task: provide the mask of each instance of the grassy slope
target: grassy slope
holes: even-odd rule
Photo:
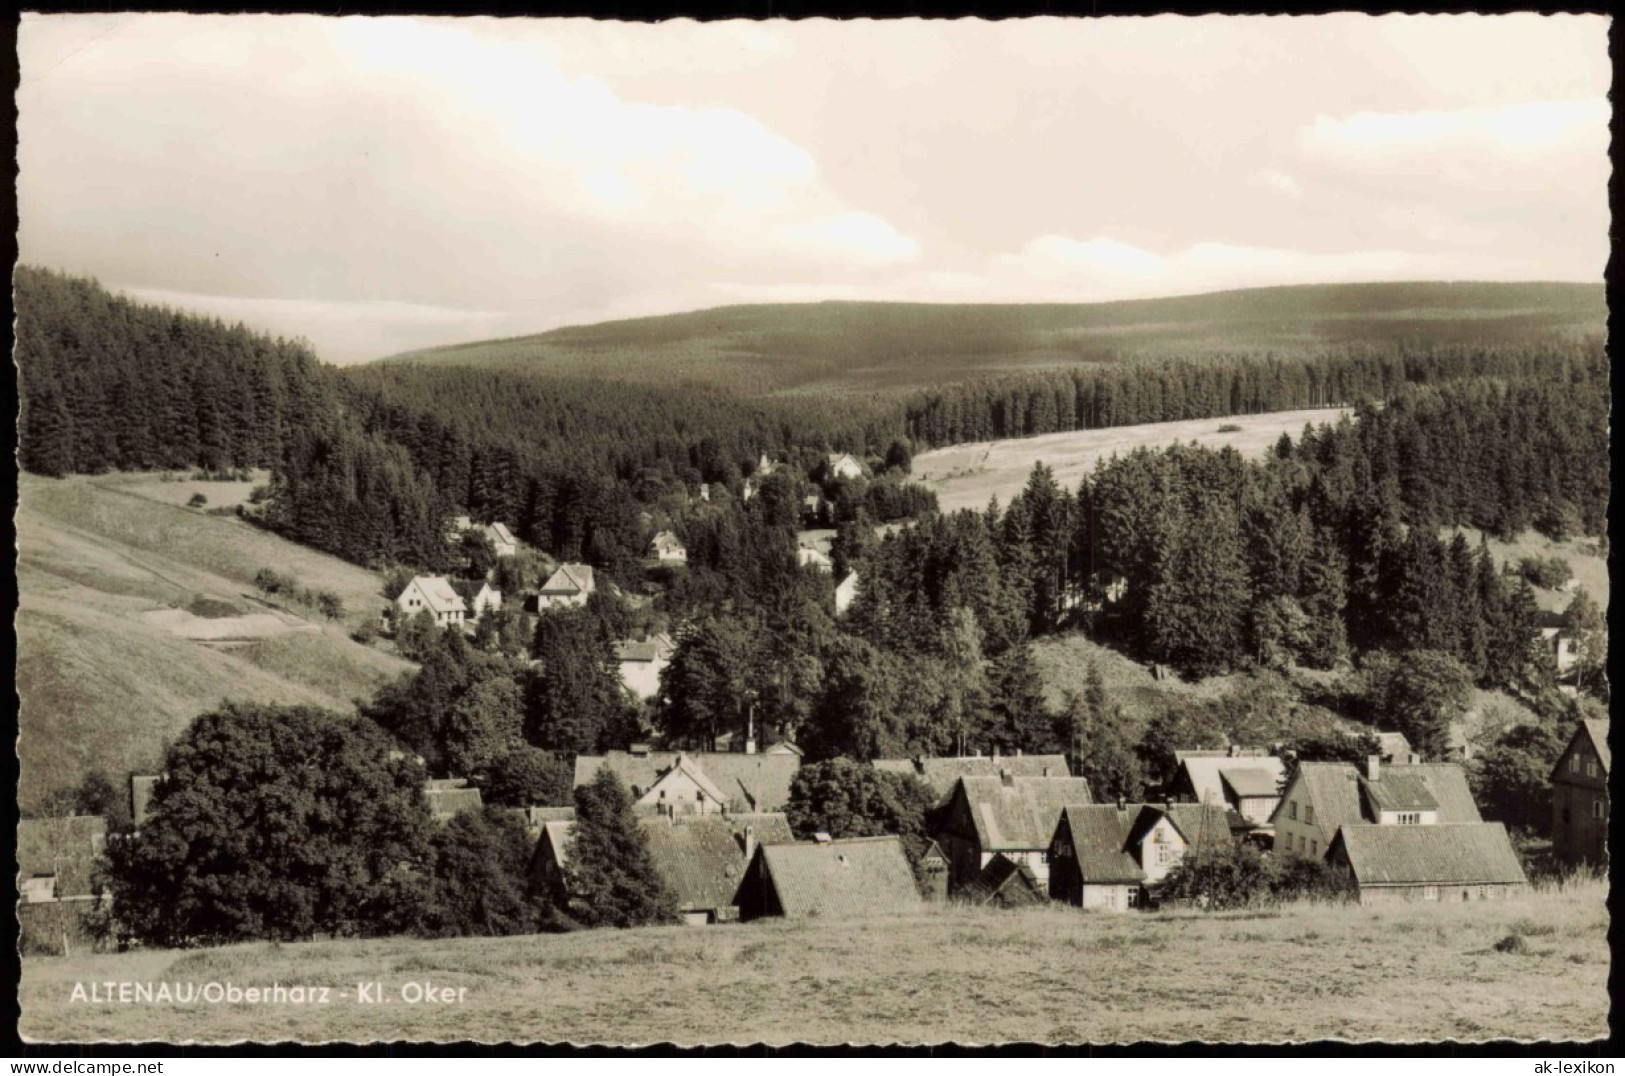
[[[691,379],[754,393],[929,386],[978,374],[1117,360],[1134,356],[1191,355],[1271,349],[1288,352],[1320,347],[1426,339],[1433,342],[1515,342],[1605,331],[1606,310],[1602,286],[1547,284],[1410,284],[1282,287],[1160,299],[1088,304],[922,304],[843,302],[741,306],[559,329],[531,337],[479,342],[409,353],[386,360],[510,368],[661,383]]]
[[[1490,538],[1489,543],[1491,553],[1499,564],[1514,563],[1526,557],[1550,558],[1555,556],[1567,561],[1573,572],[1573,583],[1584,588],[1601,609],[1607,610],[1610,594],[1610,579],[1607,560],[1602,556],[1594,539],[1579,538],[1556,542],[1530,529],[1511,542]],[[1534,588],[1537,602],[1544,610],[1563,611],[1573,599],[1573,590],[1553,590]],[[1475,550],[1482,537],[1482,533],[1472,528],[1449,528],[1443,532],[1447,538],[1459,530]]]
[[[113,775],[155,765],[165,744],[198,713],[228,698],[306,704],[342,709],[410,666],[398,659],[352,642],[338,625],[324,625],[321,631],[290,633],[231,650],[213,649],[175,636],[141,618],[148,611],[192,604],[199,596],[245,609],[255,607],[250,579],[258,567],[271,566],[344,593],[348,608],[361,615],[381,604],[376,575],[255,530],[233,519],[214,517],[130,495],[115,487],[126,478],[45,480],[23,475],[17,517],[19,590],[17,687],[20,700],[20,805],[27,807],[53,787],[73,784],[88,770],[101,767]]]
[[[1311,409],[1075,431],[993,442],[969,443],[922,453],[913,459],[912,477],[936,492],[943,512],[964,508],[983,509],[994,495],[1005,505],[1023,488],[1036,461],[1049,465],[1061,487],[1074,490],[1100,459],[1126,454],[1136,448],[1163,448],[1177,442],[1199,444],[1209,448],[1231,447],[1249,457],[1260,457],[1286,433],[1297,439],[1306,424],[1323,425],[1337,422],[1344,412],[1330,409]],[[1220,426],[1240,426],[1239,430],[1220,432]]]
[[[1382,908],[1300,905],[1263,913],[1109,915],[1056,906],[1013,912],[935,906],[900,920],[660,928],[504,939],[347,941],[29,959],[19,990],[22,1035],[35,1040],[569,1041],[575,1043],[923,1043],[1215,1041],[1586,1039],[1607,1035],[1606,884],[1585,882],[1507,902]],[[74,983],[111,980],[329,984],[335,996],[328,1006],[68,1004]],[[462,1005],[406,1005],[398,997],[402,983],[468,988]],[[1493,951],[1521,918],[1551,932],[1528,937],[1524,956]],[[377,980],[394,999],[387,1005],[356,1005],[354,983]]]

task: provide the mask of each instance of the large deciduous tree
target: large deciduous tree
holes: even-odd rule
[[[111,895],[121,929],[130,939],[159,946],[213,945],[256,939],[301,940],[320,934],[378,935],[406,928],[414,922],[418,897],[414,868],[422,864],[430,822],[420,765],[395,751],[387,737],[372,723],[307,707],[230,704],[196,719],[166,756],[165,772],[139,835],[109,845]]]

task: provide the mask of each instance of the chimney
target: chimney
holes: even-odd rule
[[[1051,776],[1051,767],[1045,765],[1042,770],[1042,775],[1047,778]]]
[[[748,755],[753,755],[757,753],[757,742],[753,739],[746,739],[744,742],[744,753]]]
[[[1380,756],[1376,755],[1371,755],[1367,757],[1365,767],[1365,776],[1368,781],[1374,782],[1380,780]]]
[[[1013,775],[1010,769],[1006,767],[1002,767],[999,771],[1001,782],[1004,787],[1013,787]]]
[[[747,825],[744,832],[744,853],[747,861],[751,860],[754,856],[757,845],[756,837],[753,826]]]
[[[1227,757],[1232,758],[1240,757],[1241,749],[1239,745],[1232,744],[1228,746]]]
[[[992,749],[992,758],[997,761],[1000,756],[999,747],[995,744]]]
[[[1017,748],[1015,752],[1016,757],[1021,757],[1022,753],[1022,748]]]

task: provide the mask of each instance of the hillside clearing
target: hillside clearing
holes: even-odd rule
[[[1177,443],[1195,443],[1211,448],[1231,447],[1249,457],[1260,457],[1286,433],[1296,440],[1306,425],[1333,424],[1349,411],[1332,409],[1307,409],[1251,415],[1073,431],[1012,440],[966,444],[921,453],[913,459],[912,477],[937,493],[941,510],[982,509],[994,495],[1005,505],[1025,484],[1035,463],[1043,462],[1053,470],[1058,484],[1074,490],[1098,460],[1144,448],[1157,449]],[[1220,426],[1236,426],[1240,429],[1221,433]]]
[[[1568,563],[1573,572],[1573,586],[1583,587],[1602,610],[1607,611],[1610,593],[1610,579],[1607,560],[1600,550],[1596,539],[1583,537],[1557,542],[1533,530],[1527,530],[1511,542],[1489,537],[1487,545],[1498,564],[1514,564],[1525,558],[1561,558]],[[1564,611],[1573,599],[1573,589],[1558,590],[1533,587],[1536,599],[1541,608],[1552,611]],[[1475,550],[1484,534],[1472,527],[1443,528],[1442,532],[1447,538],[1460,532]]]
[[[18,584],[19,807],[30,808],[53,789],[72,785],[97,768],[113,777],[157,766],[165,745],[198,714],[229,699],[318,706],[342,711],[412,666],[398,658],[351,641],[341,626],[265,610],[248,581],[259,567],[272,566],[341,585],[354,597],[373,589],[363,611],[381,604],[375,575],[231,520],[162,505],[85,480],[51,481],[23,475],[17,514]],[[228,649],[207,643],[243,640],[271,629],[274,635]]]
[[[1585,881],[1507,902],[1369,908],[1307,904],[1251,913],[1088,914],[1062,905],[1010,912],[935,906],[898,920],[757,923],[703,928],[670,927],[491,939],[341,941],[28,959],[20,982],[21,1034],[31,1041],[434,1041],[715,1044],[1234,1041],[1594,1039],[1608,1034],[1606,883]],[[110,982],[328,985],[327,1005],[71,1003],[75,983]],[[408,1004],[399,992],[407,982],[466,990],[461,1004]],[[1498,953],[1493,945],[1517,930],[1530,933],[1525,954]],[[387,1004],[358,1004],[355,990],[361,982],[380,982]]]

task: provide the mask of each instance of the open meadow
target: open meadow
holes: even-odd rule
[[[250,581],[261,566],[295,574],[307,586],[333,589],[344,597],[350,623],[382,608],[381,577],[242,523],[132,494],[119,478],[42,479],[22,474],[17,523],[19,608],[17,613],[20,777],[18,805],[29,808],[54,788],[72,786],[93,769],[116,775],[157,765],[166,743],[200,713],[226,699],[314,705],[344,711],[410,666],[406,661],[349,639],[345,623],[325,622],[301,610],[275,608],[263,602]]]
[[[489,939],[337,941],[27,959],[19,990],[22,1036],[33,1041],[422,1041],[765,1044],[1230,1041],[1590,1040],[1608,1034],[1606,883],[1585,879],[1507,902],[1386,907],[1302,904],[1254,912],[1087,913],[1057,905],[1015,912],[934,905],[904,918],[861,921],[768,921],[703,928],[672,927]],[[329,1004],[131,1003],[87,1000],[91,983],[327,986]],[[463,991],[461,1004],[414,1002],[410,983]],[[381,984],[380,1003],[357,1000],[363,982]]]
[[[1195,443],[1211,448],[1231,447],[1249,457],[1260,457],[1286,433],[1296,439],[1305,426],[1335,423],[1347,412],[1334,409],[1305,409],[1250,415],[1072,431],[1009,440],[963,444],[921,453],[913,459],[912,477],[936,492],[942,511],[985,507],[992,496],[1005,505],[1025,484],[1035,462],[1049,465],[1061,487],[1074,489],[1098,460],[1140,448],[1163,448],[1175,443]]]

